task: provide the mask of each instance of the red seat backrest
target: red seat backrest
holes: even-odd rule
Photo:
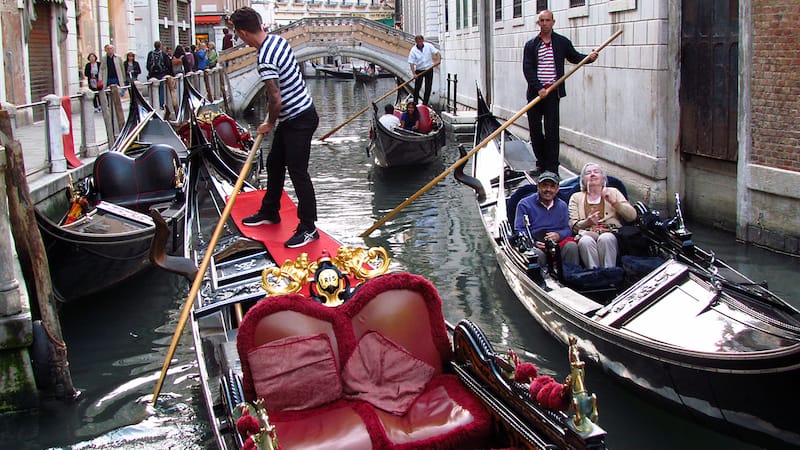
[[[221,115],[214,118],[213,125],[214,129],[226,145],[237,148],[242,149],[239,130],[234,119],[226,115]]]
[[[367,282],[361,286],[354,297],[340,307],[351,320],[354,337],[357,342],[367,331],[377,331],[403,348],[417,358],[429,364],[441,373],[444,362],[451,358],[451,345],[442,312],[442,303],[435,287],[422,277],[407,273],[396,273],[382,276]]]
[[[417,131],[421,133],[430,133],[433,129],[433,122],[431,118],[431,113],[429,108],[425,105],[418,105],[417,109],[419,113],[419,120],[417,126]]]

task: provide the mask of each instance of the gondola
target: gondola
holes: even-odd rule
[[[109,151],[98,156],[94,162],[92,175],[73,184],[71,179],[61,192],[36,205],[35,213],[45,246],[53,285],[56,297],[64,303],[102,291],[135,275],[150,266],[148,252],[155,230],[153,222],[147,213],[150,208],[158,209],[167,220],[174,234],[178,235],[182,227],[185,206],[183,168],[180,155],[188,155],[187,149],[168,124],[156,115],[135,87],[130,86],[131,104],[128,118],[119,137]]]
[[[253,143],[253,139],[250,133],[232,117],[226,113],[220,103],[210,101],[193,86],[188,77],[183,77],[183,87],[180,105],[173,126],[186,145],[190,145],[191,118],[195,117],[200,128],[206,140],[214,143],[219,151],[219,155],[228,166],[238,173],[247,158],[247,154]]]
[[[474,189],[477,206],[498,263],[511,289],[538,324],[563,343],[575,335],[582,356],[622,382],[695,418],[699,418],[727,433],[753,442],[765,442],[772,446],[792,446],[800,442],[800,434],[792,413],[800,395],[793,386],[800,375],[800,312],[763,286],[754,282],[694,243],[683,221],[678,198],[675,217],[664,218],[637,201],[637,222],[618,230],[618,238],[630,252],[622,255],[622,268],[588,271],[569,271],[558,260],[558,245],[548,246],[548,265],[543,272],[525,250],[527,246],[512,230],[515,200],[536,190],[530,172],[536,167],[530,145],[505,130],[473,155],[471,175],[463,173],[463,166],[455,171],[457,179]],[[501,127],[478,91],[478,114],[475,139],[476,145]],[[574,189],[576,179],[563,181],[559,196]]]
[[[330,77],[339,80],[352,80],[356,78],[352,70],[345,70],[341,68],[337,68],[317,67],[317,70],[321,72],[325,78]]]
[[[373,105],[373,117],[369,135],[370,139],[367,150],[368,155],[376,166],[384,168],[428,164],[439,158],[440,150],[446,143],[446,132],[443,122],[433,109],[425,105],[418,105],[417,109],[420,115],[419,132],[402,129],[398,127],[387,129],[379,120],[382,113],[378,111],[377,105]]]
[[[190,167],[190,196],[184,252],[192,259],[175,259],[161,250],[169,232],[164,226],[153,241],[151,258],[159,267],[194,279],[199,262],[208,251],[214,252],[189,318],[199,369],[201,386],[216,444],[220,449],[257,448],[350,448],[500,448],[605,449],[605,433],[596,423],[596,399],[585,389],[583,364],[575,353],[564,355],[571,368],[568,385],[538,376],[534,367],[510,355],[498,355],[478,327],[464,320],[449,333],[441,311],[442,302],[432,285],[421,277],[406,273],[387,273],[390,258],[382,248],[367,249],[344,246],[320,230],[321,239],[298,249],[285,249],[281,243],[297,222],[293,203],[284,193],[281,224],[243,228],[240,221],[258,207],[262,193],[247,184],[237,197],[216,248],[205,248],[234,185],[229,175],[219,172],[220,157],[212,145],[208,145]],[[359,361],[387,371],[376,380],[359,368]],[[532,393],[551,392],[547,409],[531,397],[531,385],[539,386]],[[350,388],[341,387],[340,380],[347,378]],[[574,403],[569,415],[561,410]]]

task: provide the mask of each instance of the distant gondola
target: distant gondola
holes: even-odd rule
[[[379,120],[380,114],[375,104],[367,153],[372,159],[375,165],[385,168],[401,166],[410,166],[430,163],[439,158],[440,150],[446,143],[446,132],[443,122],[432,108],[424,105],[418,105],[417,109],[420,115],[419,132],[407,130],[397,127],[388,130]]]
[[[641,202],[637,202],[638,222],[618,232],[620,241],[638,244],[627,246],[619,267],[596,270],[569,269],[559,262],[558,244],[549,246],[547,271],[540,270],[535,257],[525,251],[528,244],[511,230],[516,202],[536,189],[529,173],[536,167],[530,145],[505,131],[474,154],[471,177],[457,170],[457,178],[475,189],[478,208],[499,265],[512,290],[534,318],[548,332],[565,344],[574,335],[582,356],[630,386],[665,401],[693,417],[702,418],[730,434],[757,441],[789,446],[800,442],[800,436],[793,412],[800,395],[793,387],[800,376],[800,312],[761,285],[754,282],[694,244],[682,220],[679,200],[676,217],[663,219]],[[491,113],[479,91],[475,143],[481,142],[501,127],[499,122]],[[563,181],[559,195],[567,199],[577,183],[576,179]]]

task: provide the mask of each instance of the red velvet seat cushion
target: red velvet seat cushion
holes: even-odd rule
[[[365,401],[382,410],[399,415],[405,414],[409,407],[424,389],[436,371],[433,367],[417,359],[378,332],[369,332],[363,336],[350,358],[345,364],[342,375],[342,380],[347,398]]]
[[[433,129],[433,123],[431,118],[431,114],[429,108],[425,105],[418,105],[417,109],[419,113],[419,120],[417,124],[417,131],[421,133],[430,133]]]
[[[262,300],[250,309],[245,316],[237,333],[237,347],[242,367],[242,385],[246,400],[252,401],[257,399],[254,379],[256,375],[250,365],[249,353],[260,346],[289,337],[306,337],[324,334],[329,341],[337,371],[341,371],[342,361],[349,357],[355,344],[349,320],[333,308],[329,308],[314,302],[299,294],[291,294]],[[317,379],[316,383],[325,382]],[[267,405],[271,412],[271,405]]]
[[[353,404],[344,400],[324,407],[300,413],[280,413],[270,414],[272,424],[276,427],[276,431],[281,447],[285,450],[314,450],[351,449],[356,450],[373,448],[372,439],[366,424],[357,410],[362,409],[361,405]]]
[[[271,411],[302,410],[314,408],[339,399],[342,395],[342,384],[330,341],[326,333],[309,336],[291,336],[262,345],[248,353],[248,360],[257,397],[264,399]]]
[[[465,449],[486,448],[486,438],[491,432],[492,422],[489,414],[482,405],[460,382],[454,375],[436,375],[426,389],[415,401],[405,415],[400,416],[387,413],[377,409],[373,410],[381,426],[383,441],[378,446],[382,448],[406,449]]]

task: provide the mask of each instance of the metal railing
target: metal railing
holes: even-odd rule
[[[91,158],[106,150],[115,140],[128,115],[127,108],[123,108],[124,99],[129,97],[126,86],[119,87],[115,85],[97,92],[84,88],[78,93],[63,98],[55,95],[47,95],[40,101],[18,105],[4,105],[8,110],[14,139],[21,142],[27,177],[42,173],[58,173],[68,171],[67,155],[74,153],[77,158]],[[196,89],[212,101],[223,100],[227,107],[228,97],[225,87],[227,82],[223,69],[219,67],[161,79],[151,79],[145,82],[135,82],[138,89],[158,112],[160,107],[159,88],[164,84],[164,109],[160,111],[165,119],[175,118],[184,89],[182,79],[185,75]],[[69,115],[62,113],[67,97],[71,111]],[[99,96],[100,111],[95,112],[94,97]],[[64,148],[65,140],[69,146],[70,139],[64,139],[65,134],[70,137],[73,145],[72,149]]]
[[[445,104],[445,111],[453,113],[455,116],[457,113],[457,89],[458,79],[457,74],[447,73],[447,84]]]

